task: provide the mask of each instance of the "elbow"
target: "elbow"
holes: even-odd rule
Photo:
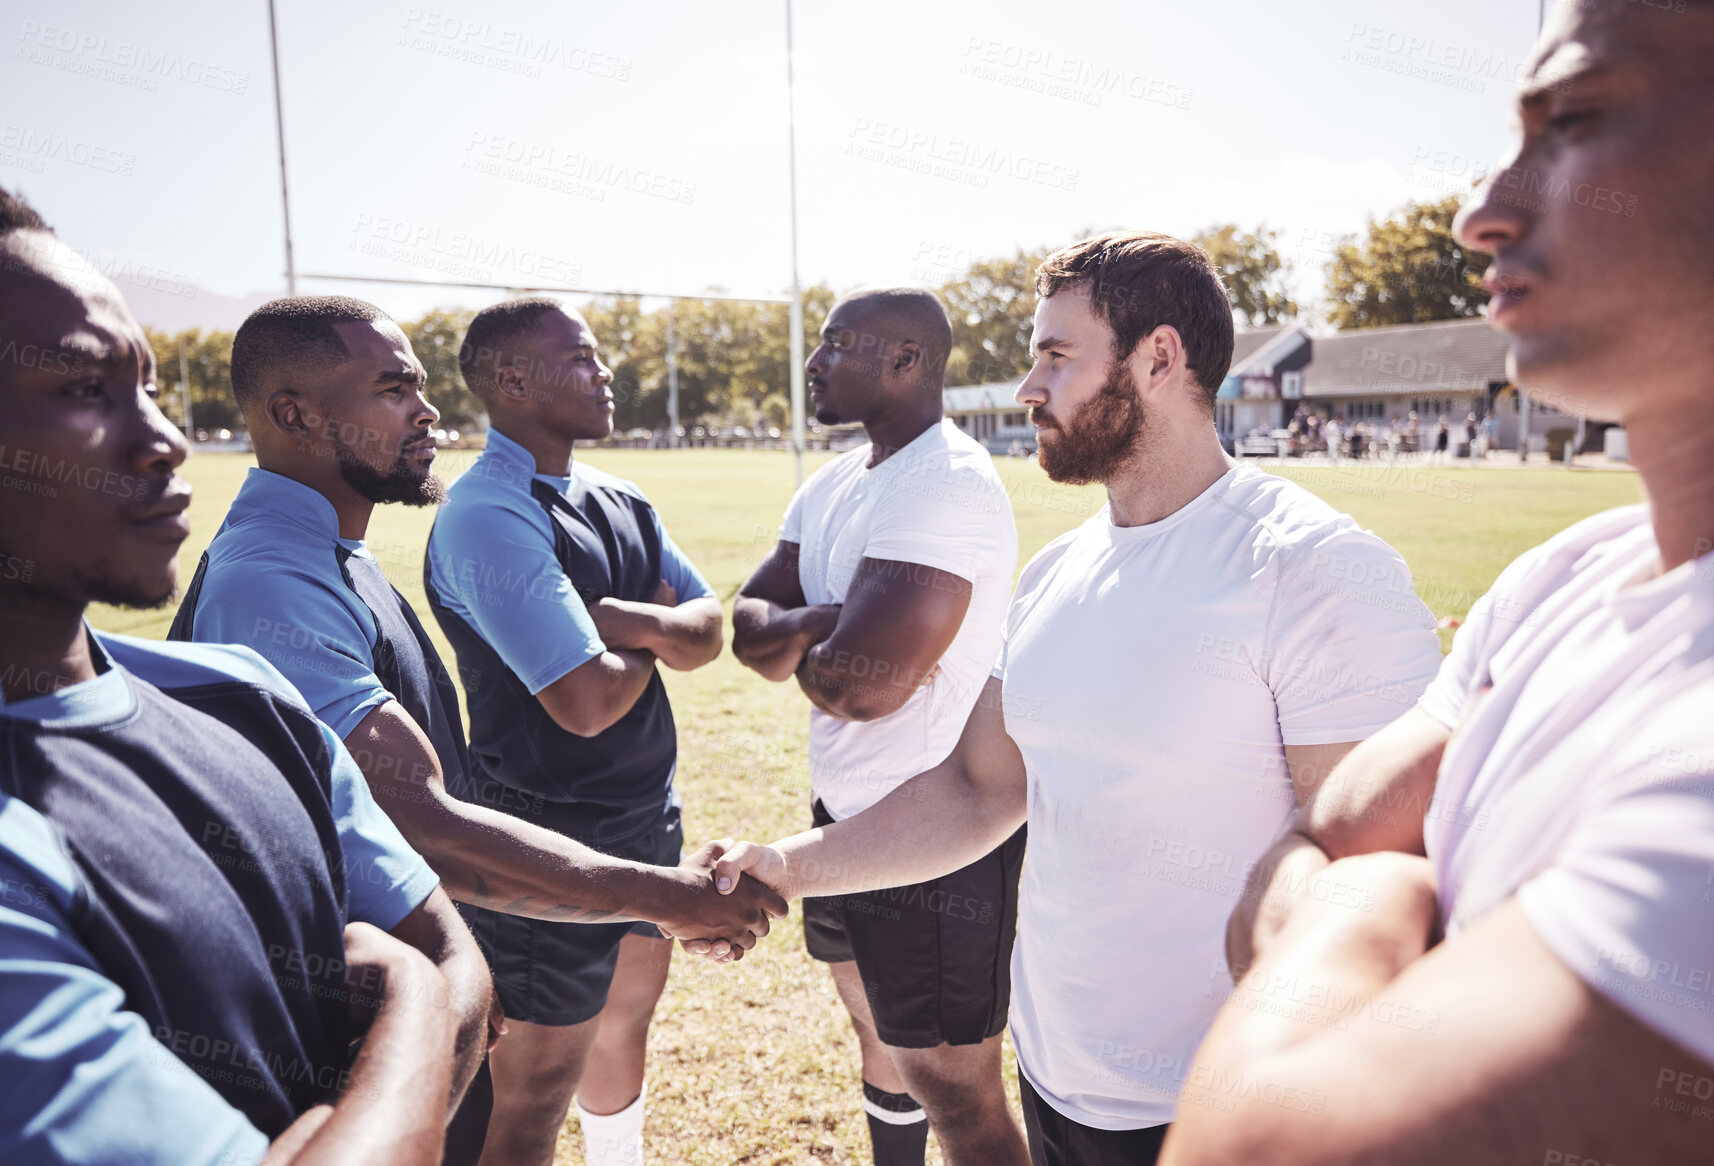
[[[550,705],[544,704],[544,708],[556,725],[567,733],[584,738],[593,738],[608,729],[620,719],[626,710],[610,708],[592,701],[575,700],[560,702]]]
[[[896,712],[900,702],[888,699],[886,695],[872,692],[862,688],[847,687],[838,692],[830,694],[824,692],[822,700],[817,702],[824,711],[842,720],[863,723],[877,720]]]

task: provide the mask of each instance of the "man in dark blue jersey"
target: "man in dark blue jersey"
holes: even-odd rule
[[[374,804],[349,755],[273,668],[243,649],[164,645],[94,633],[83,620],[89,602],[158,606],[172,596],[190,492],[175,472],[187,448],[154,404],[154,362],[146,339],[111,283],[55,238],[28,206],[0,191],[0,310],[8,359],[0,363],[4,476],[0,484],[0,908],[0,1162],[25,1163],[439,1162],[446,1114],[481,1060],[491,993],[481,956],[431,872]]]
[[[705,580],[675,544],[638,488],[573,459],[575,440],[606,437],[612,429],[611,380],[586,321],[549,298],[502,302],[475,316],[460,352],[461,372],[490,414],[487,449],[449,491],[430,538],[426,582],[431,607],[454,648],[470,704],[472,776],[478,798],[538,827],[642,863],[676,862],[683,835],[675,786],[676,730],[657,660],[682,671],[706,665],[722,648],[722,606]],[[667,973],[670,949],[654,929],[584,928],[478,911],[471,923],[494,968],[496,987],[511,1022],[508,1041],[495,1057],[494,1163],[546,1164],[569,1105],[575,1100],[593,1166],[640,1161],[646,1034]]]

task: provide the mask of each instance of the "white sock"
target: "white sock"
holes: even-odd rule
[[[580,1101],[573,1098],[585,1141],[585,1155],[588,1166],[643,1166],[642,1134],[646,1093],[646,1084],[635,1100],[623,1110],[609,1115],[594,1115],[585,1110]]]

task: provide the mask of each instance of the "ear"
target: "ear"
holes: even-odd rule
[[[276,430],[301,443],[313,441],[320,419],[310,413],[299,393],[291,389],[276,389],[268,395],[264,402],[265,415]]]
[[[922,348],[915,342],[907,341],[898,345],[893,355],[890,372],[896,377],[905,377],[921,367],[923,360]]]
[[[494,384],[499,395],[510,400],[523,401],[528,396],[523,369],[512,363],[501,363],[496,368],[494,375]]]
[[[1145,394],[1153,394],[1170,383],[1175,382],[1186,369],[1186,357],[1182,338],[1173,325],[1161,325],[1141,339],[1132,357],[1133,378]]]

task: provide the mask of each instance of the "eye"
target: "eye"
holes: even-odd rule
[[[67,394],[80,401],[87,401],[99,399],[104,395],[104,384],[98,379],[86,380],[70,386],[65,390]]]
[[[1595,120],[1596,112],[1592,110],[1572,110],[1559,113],[1548,119],[1546,126],[1550,133],[1563,134],[1584,128]]]

